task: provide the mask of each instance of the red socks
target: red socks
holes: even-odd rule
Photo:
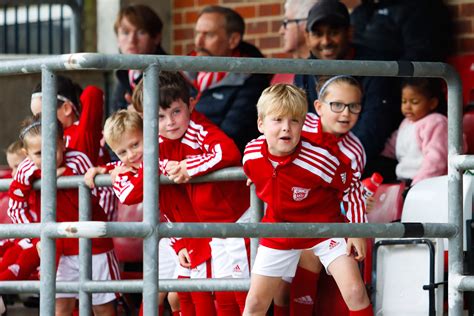
[[[195,310],[190,292],[177,292],[180,303],[181,312],[183,316],[194,316],[196,315]]]
[[[245,304],[247,296],[247,292],[245,292],[235,291],[237,292],[233,292],[235,297],[235,299],[238,305],[239,305],[240,313],[240,314],[244,314],[243,313],[245,307]]]
[[[216,311],[214,302],[214,298],[212,294],[212,292],[191,292],[192,302],[194,303],[195,311],[195,315],[198,316],[216,316]]]
[[[273,306],[274,316],[288,316],[290,313],[290,307],[288,306],[283,306],[275,305]]]
[[[218,291],[215,294],[217,309],[217,315],[220,316],[240,316],[240,310],[239,306],[236,301],[236,297],[234,296],[234,292]]]
[[[312,315],[314,306],[316,300],[317,292],[317,284],[319,277],[319,273],[315,273],[300,267],[298,267],[294,278],[291,284],[290,291],[290,315],[300,316],[301,315]]]
[[[372,304],[369,304],[367,307],[361,310],[355,311],[349,311],[349,315],[352,316],[372,316],[374,315],[373,310]]]

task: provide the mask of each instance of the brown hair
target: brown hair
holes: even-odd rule
[[[155,12],[155,11],[148,6],[140,4],[134,4],[121,8],[118,14],[114,24],[114,30],[116,34],[123,18],[127,18],[129,22],[138,28],[146,31],[151,37],[155,37],[162,32],[163,23],[159,16]]]
[[[36,114],[36,115],[29,117],[22,121],[21,126],[21,131],[19,137],[22,142],[23,148],[27,149],[28,146],[26,141],[27,137],[36,136],[41,136],[41,113]],[[64,134],[63,128],[61,122],[57,119],[57,139],[62,141]]]
[[[22,152],[23,146],[23,142],[20,140],[16,140],[9,145],[5,151],[6,154],[18,154]]]
[[[178,72],[162,71],[159,76],[159,106],[163,109],[167,109],[175,101],[180,100],[189,105],[190,93],[190,87],[188,83],[181,73]],[[143,80],[141,80],[134,90],[132,97],[132,104],[135,110],[140,113],[143,113]]]

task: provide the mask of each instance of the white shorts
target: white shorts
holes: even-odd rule
[[[207,261],[202,263],[194,268],[190,269],[191,268],[186,268],[180,265],[178,265],[177,273],[179,277],[182,277],[194,279],[202,279],[211,278],[212,276],[212,265],[211,261],[213,260],[209,260]]]
[[[159,279],[177,279],[177,268],[179,264],[179,260],[174,250],[171,246],[171,242],[169,238],[162,238],[159,243]]]
[[[286,279],[294,277],[301,253],[302,249],[281,250],[270,248],[260,245],[258,248],[256,257],[252,271],[253,273],[265,276],[276,277],[282,277]],[[346,242],[344,238],[332,238],[324,241],[311,248],[316,256],[318,256],[321,262],[327,271],[328,266],[338,257],[346,254]]]
[[[108,252],[100,254],[92,255],[92,280],[96,281],[111,280],[120,280],[120,274],[118,262],[114,253],[113,250]],[[79,281],[79,256],[75,255],[73,256],[61,256],[58,265],[56,277],[56,281]],[[119,297],[118,293],[92,293],[92,305],[101,305],[112,301]],[[79,293],[57,293],[55,298],[79,298]]]
[[[244,238],[213,238],[210,244],[212,256],[212,278],[226,278],[230,277],[235,278],[246,278],[250,277],[249,255]],[[250,222],[250,212],[248,209],[237,221],[237,223],[246,223]]]

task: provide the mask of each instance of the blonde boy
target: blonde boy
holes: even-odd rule
[[[344,163],[342,159],[320,144],[312,143],[300,137],[307,110],[306,96],[302,90],[287,84],[278,84],[265,89],[257,104],[258,116],[257,124],[262,136],[248,144],[245,150],[243,161],[245,174],[256,186],[257,194],[268,206],[262,222],[344,222],[340,209],[340,201],[345,190],[349,188],[353,175],[350,166]],[[346,242],[344,238],[302,238],[298,239],[284,238],[261,238],[251,278],[251,285],[246,304],[244,315],[265,315],[273,297],[283,277],[293,277],[296,269],[301,252],[305,249],[311,249],[325,267],[334,277],[350,310],[350,315],[371,315],[371,307],[355,260],[346,254]]]

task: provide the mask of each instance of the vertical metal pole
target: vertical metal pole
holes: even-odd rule
[[[48,15],[48,52],[49,54],[53,54],[53,31],[52,8],[52,4],[49,4]]]
[[[14,25],[14,50],[15,54],[19,54],[19,49],[20,35],[18,17],[18,5],[15,5],[14,8],[15,15],[14,20],[15,18]]]
[[[457,235],[449,238],[448,266],[449,270],[448,294],[449,316],[459,316],[463,315],[463,293],[455,286],[456,282],[450,278],[463,274],[463,230],[462,181],[462,173],[452,166],[451,159],[457,155],[462,154],[462,103],[461,82],[459,76],[452,76],[448,82],[448,148],[449,152],[448,159],[448,205],[449,223],[459,227],[459,231]]]
[[[56,222],[56,158],[57,136],[57,97],[57,76],[47,68],[42,68],[42,117],[41,121],[42,139],[42,146],[41,148],[42,156],[41,199],[41,222],[44,224]],[[56,248],[56,244],[54,239],[46,236],[43,230],[41,232],[41,254],[40,258],[41,262],[40,287],[40,315],[45,316],[55,316],[56,270],[55,262]]]
[[[159,75],[159,69],[157,65],[151,65],[144,72],[144,142],[144,197],[143,201],[144,209],[143,222],[154,227],[153,233],[144,239],[143,268],[143,292],[144,316],[153,316],[157,315],[158,311],[158,248],[159,237],[157,228],[159,216],[158,198],[159,194],[158,180],[158,159],[159,155],[158,148],[158,111],[159,91],[158,87]]]
[[[31,44],[30,23],[30,5],[29,0],[26,6],[26,32],[25,42],[26,40],[26,54],[30,54],[31,47],[30,49]]]
[[[263,210],[264,206],[263,202],[257,197],[256,193],[256,189],[254,184],[252,184],[250,188],[250,198],[251,218],[251,222],[256,223],[260,222],[263,214]],[[259,242],[259,238],[252,238],[251,241],[251,257],[250,259],[251,267],[252,269],[253,265],[255,259],[258,246]]]
[[[7,13],[8,7],[5,3],[3,6],[3,16],[4,20],[3,31],[4,38],[3,47],[3,52],[4,54],[8,54],[9,50],[8,49],[8,40],[9,42],[8,35],[8,26]]]
[[[92,297],[91,293],[88,293],[82,290],[83,283],[92,279],[92,243],[90,238],[79,238],[79,260],[80,264],[79,269],[80,276],[79,281],[80,281],[79,302],[79,316],[91,316]],[[90,189],[84,184],[79,184],[79,221],[89,221],[92,217],[92,213],[90,199]]]
[[[37,8],[37,54],[41,54],[42,48],[42,36],[41,27],[42,29],[41,20],[41,9],[42,5],[38,3]]]

